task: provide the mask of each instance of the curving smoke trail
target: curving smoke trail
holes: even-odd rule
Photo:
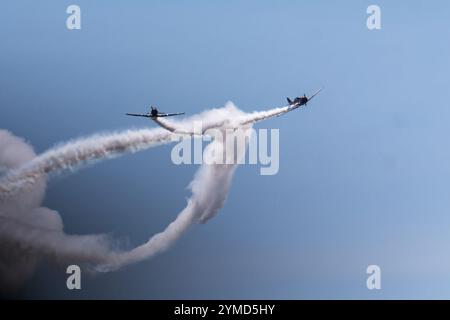
[[[244,114],[231,118],[227,118],[227,114],[223,114],[214,121],[209,121],[205,123],[202,120],[203,113],[198,116],[189,118],[188,121],[169,121],[162,118],[157,118],[153,120],[163,128],[174,133],[193,135],[202,135],[208,130],[215,128],[238,128],[268,119],[273,117],[277,117],[294,110],[299,107],[286,106],[275,108],[265,111],[257,111],[250,113]],[[202,122],[201,131],[195,126],[196,122]],[[218,111],[221,109],[215,109]]]
[[[149,258],[169,247],[193,224],[206,222],[222,207],[226,199],[236,165],[224,164],[202,164],[190,185],[192,194],[186,206],[166,229],[150,238],[148,242],[129,251],[118,250],[116,244],[105,235],[90,235],[82,236],[65,234],[60,216],[57,212],[40,206],[45,193],[45,180],[47,174],[70,170],[98,161],[149,148],[154,146],[179,140],[181,135],[202,135],[209,129],[224,130],[228,128],[241,128],[249,135],[252,123],[283,114],[292,110],[288,107],[278,108],[263,112],[257,112],[246,114],[237,109],[232,103],[228,103],[224,108],[214,109],[182,121],[170,122],[157,119],[159,124],[164,128],[132,130],[117,133],[98,135],[72,141],[55,147],[36,157],[29,145],[5,131],[0,131],[0,168],[8,168],[0,180],[0,284],[9,279],[11,283],[24,281],[30,276],[39,257],[44,256],[59,260],[84,263],[98,271],[108,271]],[[229,147],[219,139],[214,139],[205,150],[205,155],[213,159],[224,155]],[[196,121],[202,123],[202,130],[198,133],[195,126]],[[14,273],[18,273],[14,278],[10,275]],[[24,264],[26,260],[34,263]],[[245,151],[236,154],[245,155]]]
[[[109,271],[117,269],[126,265],[138,262],[152,257],[158,253],[167,249],[194,223],[203,223],[212,218],[224,204],[230,187],[233,175],[237,165],[235,164],[203,164],[196,173],[194,178],[189,187],[193,195],[188,199],[186,207],[182,210],[174,221],[169,224],[165,230],[153,236],[144,244],[122,254],[114,256],[109,263],[98,267],[97,270],[102,271]],[[226,146],[220,139],[215,139],[205,149],[204,156],[213,159],[218,159],[228,152],[234,152],[230,146]],[[245,148],[245,145],[241,146],[237,145],[238,148]],[[240,150],[238,154],[246,154]],[[246,132],[247,136],[251,131],[247,130]]]
[[[41,206],[46,186],[44,175],[34,181],[33,188],[21,189],[0,203],[0,293],[12,293],[20,287],[25,281],[31,277],[40,258],[49,257],[59,260],[80,261],[88,261],[92,263],[103,263],[109,260],[113,251],[110,246],[112,242],[104,235],[81,236],[75,235],[66,235],[63,231],[63,226],[61,218],[57,212]],[[14,136],[5,130],[0,130],[0,165],[9,169],[14,169],[36,158],[32,147],[19,138]]]
[[[129,130],[122,132],[91,136],[86,138],[74,140],[55,147],[40,155],[16,169],[8,171],[0,180],[0,200],[28,185],[32,184],[45,174],[74,169],[84,164],[88,164],[98,160],[111,158],[131,152],[135,152],[153,147],[162,144],[179,140],[180,135],[202,135],[208,130],[216,128],[240,128],[272,117],[281,115],[294,109],[287,107],[281,107],[266,111],[247,114],[240,111],[230,102],[224,108],[209,110],[185,120],[176,122],[170,122],[158,118],[154,120],[163,128],[151,129]],[[201,124],[200,130],[196,129],[196,124]]]
[[[155,129],[128,130],[120,133],[115,133],[100,135],[94,135],[87,138],[75,140],[51,149],[19,167],[9,171],[0,180],[0,199],[13,193],[29,184],[33,184],[41,178],[44,174],[73,169],[85,163],[89,163],[101,159],[111,158],[129,152],[134,152],[152,147],[156,145],[173,141],[175,136],[169,132],[160,128]]]

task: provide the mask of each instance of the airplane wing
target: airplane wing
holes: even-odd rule
[[[312,95],[310,95],[312,96],[308,98],[308,102],[310,100],[320,92],[323,88],[323,87],[318,90]]]
[[[166,113],[162,114],[162,113],[157,115],[157,117],[165,117],[174,116],[186,114],[184,112],[182,113]]]
[[[146,114],[140,114],[130,113],[126,113],[126,115],[131,116],[147,117],[150,118],[151,116],[152,115]]]

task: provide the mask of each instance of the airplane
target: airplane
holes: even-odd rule
[[[287,101],[289,103],[289,108],[296,108],[300,107],[304,105],[306,106],[309,101],[320,92],[323,88],[321,88],[314,93],[314,94],[309,97],[305,96],[307,95],[305,94],[301,97],[297,97],[293,100],[291,100],[288,96]]]
[[[159,112],[157,108],[153,106],[151,106],[151,108],[150,112],[144,114],[126,113],[126,115],[131,116],[135,116],[152,118],[153,119],[161,117],[166,117],[180,115],[186,114],[184,112],[182,113],[163,113]]]

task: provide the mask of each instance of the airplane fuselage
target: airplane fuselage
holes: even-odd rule
[[[152,107],[150,112],[150,116],[153,117],[157,117],[158,115],[158,111],[157,109]]]
[[[295,99],[299,105],[300,106],[304,105],[308,102],[308,98],[306,97],[298,97]]]
[[[294,106],[299,107],[305,105],[310,100],[306,97],[305,96],[301,97],[297,97],[292,101],[288,100],[290,106]]]

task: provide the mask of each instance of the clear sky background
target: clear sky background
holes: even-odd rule
[[[67,291],[65,268],[44,263],[19,295],[24,298],[234,298],[364,298],[450,298],[450,137],[449,80],[450,34],[448,1],[329,1],[85,1],[3,1],[0,7],[0,126],[28,140],[39,153],[67,139],[108,131],[155,125],[142,119],[125,117],[124,112],[143,112],[153,103],[163,111],[193,114],[232,101],[245,112],[284,105],[286,97],[310,93],[324,84],[325,90],[304,109],[258,124],[258,128],[280,128],[280,172],[274,176],[259,176],[259,166],[239,166],[225,207],[207,224],[193,227],[174,247],[153,259],[111,273],[96,276],[82,275],[82,291]],[[76,173],[50,180],[45,205],[60,212],[68,234],[109,233],[118,238],[128,238],[131,245],[140,245],[174,219],[190,194],[186,188],[198,166],[175,166],[170,159],[171,146],[165,146],[93,165]],[[369,291],[366,287],[366,267],[372,263],[382,267],[382,290]],[[381,6],[382,30],[370,32],[366,26],[366,7],[372,3]],[[66,7],[74,2],[81,7],[82,30],[66,30]]]

